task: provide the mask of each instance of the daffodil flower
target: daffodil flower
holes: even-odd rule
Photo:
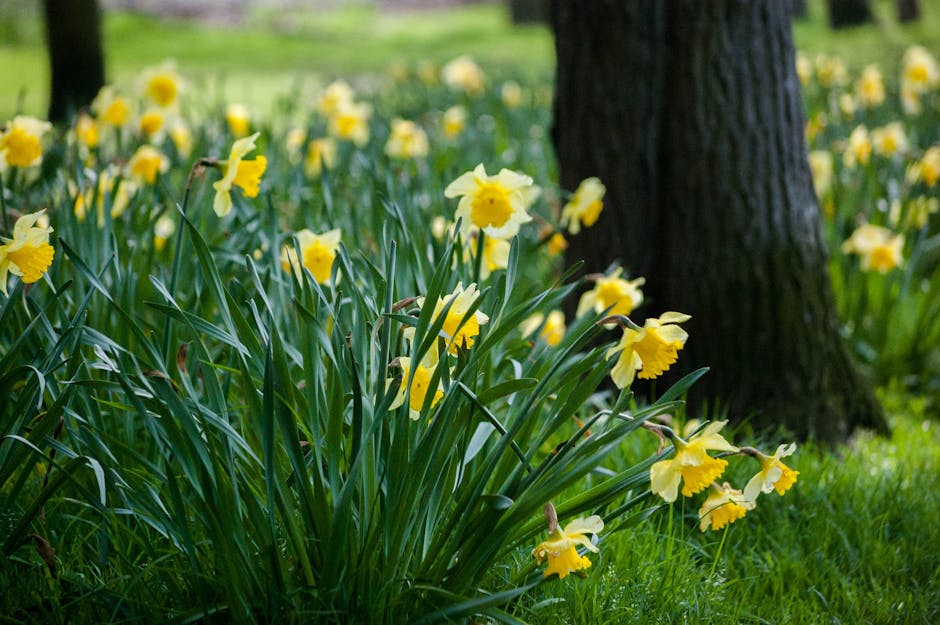
[[[454,90],[463,91],[469,95],[479,95],[483,91],[485,75],[480,67],[468,55],[463,55],[447,63],[442,69],[441,74],[444,83]]]
[[[639,288],[645,284],[645,278],[641,277],[629,281],[622,278],[622,268],[617,268],[609,275],[598,277],[595,281],[595,287],[584,293],[579,301],[577,316],[581,316],[590,312],[599,313],[606,311],[611,315],[628,315],[643,302],[643,293]]]
[[[462,227],[466,233],[474,226],[484,231],[487,236],[506,239],[516,235],[521,224],[533,220],[526,211],[540,192],[529,176],[506,169],[493,176],[487,175],[484,165],[480,164],[472,171],[463,174],[447,186],[444,192],[445,197],[450,198],[461,197],[454,217],[462,219]]]
[[[150,145],[141,145],[135,152],[128,163],[127,167],[130,178],[139,183],[152,184],[156,181],[158,173],[164,173],[168,171],[169,167],[169,161],[165,155],[158,149]]]
[[[708,424],[703,430],[686,441],[677,436],[673,436],[673,442],[676,454],[673,458],[659,461],[653,464],[650,471],[651,491],[669,503],[674,502],[678,495],[679,482],[683,482],[682,495],[689,497],[703,490],[720,477],[728,463],[723,458],[714,458],[708,455],[707,450],[737,452],[738,448],[731,444],[718,433],[728,421],[717,421]]]
[[[158,66],[145,69],[141,75],[141,90],[147,98],[163,109],[175,106],[179,94],[182,89],[182,81],[176,70],[175,62],[168,60]]]
[[[456,105],[449,108],[443,113],[442,124],[444,135],[449,138],[453,138],[459,136],[464,130],[466,125],[467,113],[466,108],[460,105]]]
[[[131,122],[133,116],[133,112],[130,105],[126,99],[118,94],[113,86],[105,85],[99,92],[92,103],[92,110],[96,113],[98,120],[107,125],[117,128],[121,128]]]
[[[409,396],[409,415],[412,420],[418,420],[422,408],[431,389],[431,382],[438,363],[437,352],[432,348],[417,366],[412,375],[412,359],[408,357],[402,357],[398,359],[402,372],[402,378],[399,390],[389,410],[396,409],[404,404],[406,394]],[[429,408],[433,408],[443,397],[443,389],[439,379],[437,386],[433,390]],[[405,392],[409,389],[409,378],[410,380],[410,393]]]
[[[256,197],[259,191],[260,180],[266,168],[266,158],[262,155],[253,160],[244,160],[245,155],[256,148],[255,141],[261,133],[256,133],[250,136],[237,140],[232,146],[228,160],[221,163],[224,173],[223,178],[213,184],[216,194],[214,200],[213,209],[220,218],[231,212],[232,204],[230,192],[233,185],[241,188],[245,197],[251,198]]]
[[[780,460],[791,455],[796,451],[796,443],[780,445],[774,454],[770,456],[757,452],[755,457],[759,460],[761,467],[760,471],[749,480],[744,489],[744,497],[750,501],[755,501],[761,493],[769,493],[776,490],[779,495],[783,496],[797,480],[800,471],[794,471]]]
[[[544,573],[545,578],[557,573],[559,579],[563,579],[570,573],[579,571],[589,568],[592,564],[589,558],[578,554],[576,547],[580,545],[592,552],[597,553],[598,549],[591,541],[588,535],[601,533],[605,525],[599,516],[595,515],[587,518],[576,519],[570,523],[563,529],[556,526],[549,536],[548,540],[542,542],[533,550],[532,554],[540,564],[547,559],[547,567]]]
[[[704,533],[710,526],[713,531],[719,530],[745,516],[746,512],[756,507],[753,500],[749,500],[738,490],[732,489],[727,482],[722,485],[712,484],[709,495],[699,511],[700,529]]]
[[[285,244],[282,248],[280,259],[282,267],[285,271],[294,271],[297,275],[301,275],[301,265],[309,270],[316,281],[320,284],[325,284],[329,282],[333,265],[340,242],[341,230],[336,229],[320,234],[315,234],[308,228],[295,233],[302,257],[298,259],[293,244]]]
[[[451,294],[438,298],[431,319],[432,324],[444,314],[444,320],[440,331],[448,341],[448,351],[453,354],[457,354],[459,347],[469,348],[473,345],[475,337],[479,334],[481,326],[489,322],[489,316],[477,310],[468,318],[464,320],[467,312],[480,295],[474,282],[464,289],[460,282],[454,290]],[[404,337],[409,340],[413,338],[414,328],[410,327],[405,329]],[[426,303],[425,298],[419,297],[416,302],[422,308]],[[446,315],[443,311],[447,309]]]
[[[480,267],[480,279],[485,281],[493,271],[507,268],[511,245],[509,241],[492,237],[486,236],[483,242],[482,259]],[[468,238],[464,252],[465,261],[474,261],[479,247],[476,232],[472,232]]]
[[[538,337],[545,341],[548,345],[553,347],[558,345],[564,337],[566,331],[566,327],[564,313],[560,310],[552,310],[547,316],[541,313],[536,313],[527,318],[520,326],[521,331],[523,336],[529,336],[539,330]]]
[[[337,113],[343,108],[353,102],[354,93],[351,87],[344,81],[339,80],[332,83],[327,87],[317,100],[317,110],[326,117],[331,117]]]
[[[678,358],[677,352],[683,348],[688,336],[687,332],[675,324],[690,320],[690,315],[674,312],[666,312],[658,318],[646,320],[644,326],[638,330],[629,327],[625,328],[621,341],[607,352],[607,357],[619,356],[610,376],[619,389],[631,386],[635,375],[643,379],[653,379],[665,372]]]
[[[339,139],[353,142],[356,146],[361,147],[367,144],[370,136],[369,123],[373,110],[368,104],[351,102],[340,107],[335,114],[330,117],[328,128],[331,135]]]
[[[43,155],[42,142],[42,136],[52,128],[50,123],[33,117],[18,115],[8,124],[6,129],[0,132],[0,164],[4,163],[9,166],[24,168],[41,164]]]
[[[902,265],[904,261],[902,252],[905,240],[904,234],[895,234],[887,228],[870,224],[863,224],[856,229],[849,238],[842,245],[842,252],[858,254],[861,258],[860,265],[863,271],[875,270],[881,273],[885,273]]]
[[[582,223],[586,227],[592,226],[597,220],[603,208],[603,198],[606,192],[606,188],[597,177],[591,177],[581,182],[578,188],[564,207],[561,214],[560,225],[567,228],[571,234],[579,234]]]
[[[391,124],[391,132],[385,147],[385,152],[389,157],[397,159],[413,159],[427,156],[429,148],[427,135],[421,127],[411,121],[395,118]]]
[[[304,166],[306,175],[312,178],[320,176],[325,165],[330,170],[335,166],[337,149],[336,143],[334,139],[330,137],[320,137],[312,140],[308,143]]]
[[[7,296],[7,280],[9,274],[19,276],[24,284],[36,283],[48,269],[52,262],[55,250],[49,243],[49,236],[53,229],[47,226],[43,227],[35,225],[46,211],[42,210],[21,217],[15,222],[12,239],[0,237],[0,271],[0,290]]]

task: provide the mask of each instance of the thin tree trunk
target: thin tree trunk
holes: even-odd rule
[[[903,23],[919,20],[921,15],[920,6],[918,0],[897,0],[898,20]]]
[[[829,20],[831,28],[838,29],[860,25],[872,21],[872,16],[869,0],[828,0],[829,16]]]
[[[48,116],[51,121],[62,121],[75,111],[91,102],[104,83],[104,67],[101,40],[100,13],[97,0],[43,0],[51,79],[51,92]]]
[[[655,2],[609,0],[602,2],[556,2],[554,12],[558,66],[554,134],[563,187],[571,189],[583,178],[597,174],[609,188],[600,222],[572,239],[565,261],[587,260],[587,271],[599,271],[619,257],[632,274],[647,277],[646,292],[655,309],[648,316],[672,309],[691,314],[689,342],[679,361],[687,369],[705,365],[713,367],[689,397],[694,407],[709,399],[729,408],[732,417],[752,416],[759,425],[785,427],[799,435],[839,441],[858,426],[884,427],[883,416],[869,386],[858,374],[843,343],[826,266],[826,252],[803,137],[804,118],[789,26],[789,7],[778,0],[675,0]]]

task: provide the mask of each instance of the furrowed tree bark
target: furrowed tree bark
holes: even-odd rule
[[[51,90],[48,117],[53,122],[64,121],[69,115],[83,106],[89,105],[104,83],[104,66],[101,39],[100,11],[96,0],[43,0],[48,52],[50,62]]]
[[[921,15],[920,6],[918,0],[897,0],[897,9],[899,22],[907,22],[919,20]]]
[[[556,2],[553,13],[558,61],[554,135],[563,188],[573,189],[581,179],[597,174],[609,188],[600,222],[571,239],[565,262],[587,259],[586,271],[599,271],[620,258],[632,275],[647,276],[648,317],[670,309],[691,314],[690,338],[677,366],[681,371],[708,364],[712,369],[696,386],[689,400],[693,411],[707,401],[727,407],[732,418],[750,416],[761,426],[785,426],[800,437],[814,436],[831,441],[844,439],[858,425],[884,429],[884,418],[868,383],[859,375],[842,340],[827,269],[820,219],[803,138],[804,116],[786,3],[775,0],[676,0],[672,1]]]
[[[860,25],[872,21],[872,16],[869,0],[828,0],[829,20],[831,28],[838,29]]]

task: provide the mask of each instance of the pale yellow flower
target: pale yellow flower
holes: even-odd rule
[[[854,169],[860,164],[867,165],[870,161],[872,149],[872,141],[867,129],[864,125],[858,125],[852,132],[849,137],[843,156],[843,162],[847,168]]]
[[[439,298],[435,304],[430,324],[434,324],[443,314],[444,318],[441,329],[441,333],[448,342],[447,347],[449,352],[456,355],[460,347],[469,349],[473,344],[480,331],[480,326],[484,325],[489,322],[489,317],[478,309],[464,321],[468,311],[480,295],[475,283],[471,284],[465,289],[459,282],[454,292]],[[406,328],[402,335],[410,341],[414,333],[414,328]],[[416,302],[422,308],[426,305],[425,298],[419,297]]]
[[[833,154],[828,150],[816,150],[809,153],[809,162],[815,190],[818,197],[822,198],[831,187],[833,176]]]
[[[192,134],[188,126],[182,119],[176,118],[169,124],[169,135],[180,157],[184,158],[188,158],[191,154],[193,142]]]
[[[141,134],[149,140],[155,140],[160,132],[164,127],[164,115],[162,111],[158,109],[149,109],[141,115],[138,121],[138,127]]]
[[[611,376],[617,388],[624,388],[631,385],[636,374],[642,379],[652,379],[659,376],[671,367],[678,359],[677,352],[683,348],[688,336],[687,332],[675,324],[686,322],[691,316],[675,312],[666,312],[658,318],[647,319],[643,327],[638,330],[629,327],[625,328],[621,341],[607,352],[607,358],[618,357],[617,362],[611,372]]]
[[[917,45],[907,48],[902,60],[902,89],[907,88],[917,93],[922,93],[940,84],[940,72],[936,61],[930,53],[922,46]]]
[[[474,226],[481,229],[489,236],[500,238],[510,238],[516,235],[521,224],[533,220],[526,211],[540,192],[530,177],[504,168],[494,176],[488,176],[482,163],[471,172],[465,173],[449,184],[444,191],[445,198],[461,197],[454,217],[461,219],[463,231],[468,231]]]
[[[370,132],[369,123],[372,113],[372,109],[370,105],[363,103],[349,103],[338,110],[329,120],[329,131],[331,135],[339,139],[353,142],[356,146],[361,147],[368,143]]]
[[[230,192],[233,185],[241,188],[244,196],[251,198],[256,197],[259,191],[260,180],[266,168],[266,158],[260,154],[255,160],[245,160],[245,156],[256,147],[255,141],[261,133],[254,133],[253,135],[235,141],[231,149],[228,160],[220,163],[223,173],[223,178],[213,184],[216,194],[214,200],[213,209],[220,218],[231,212],[232,204]]]
[[[844,93],[839,96],[838,103],[840,111],[845,118],[850,119],[854,117],[857,111],[858,103],[855,97],[852,94]]]
[[[756,457],[759,461],[761,466],[760,471],[749,480],[744,489],[744,498],[749,501],[754,502],[761,493],[769,493],[775,490],[782,496],[796,482],[799,472],[791,469],[780,460],[791,455],[796,451],[796,444],[792,443],[788,445],[780,445],[772,457],[758,452]]]
[[[523,91],[520,85],[514,81],[507,81],[501,86],[500,93],[501,99],[504,105],[510,109],[516,109],[521,105],[523,97]]]
[[[808,85],[812,77],[812,63],[808,57],[802,52],[797,52],[795,61],[796,71],[801,84],[805,86]]]
[[[443,131],[446,137],[453,138],[462,134],[466,126],[467,114],[466,108],[461,105],[456,105],[449,108],[444,112],[443,119]]]
[[[176,223],[172,218],[167,215],[162,215],[156,222],[154,226],[154,247],[157,251],[161,251],[165,246],[170,237],[175,233],[176,227]]]
[[[906,115],[918,115],[922,112],[923,108],[920,94],[907,86],[902,84],[900,91],[900,97],[902,109]]]
[[[49,244],[49,236],[54,230],[50,227],[37,225],[45,213],[45,209],[37,212],[21,216],[14,225],[13,238],[0,237],[0,291],[7,295],[7,282],[9,274],[19,276],[24,284],[36,283],[48,269],[53,261],[55,249]]]
[[[875,270],[883,274],[902,265],[904,261],[902,253],[904,242],[904,234],[894,234],[890,229],[870,224],[863,224],[856,229],[849,238],[842,245],[843,252],[856,254],[860,256],[862,270]]]
[[[247,106],[239,103],[232,103],[227,106],[225,114],[225,118],[228,126],[232,134],[237,138],[243,137],[248,134],[250,127],[250,112]]]
[[[174,106],[182,89],[183,82],[176,70],[175,61],[167,60],[158,66],[145,69],[141,76],[141,89],[145,97],[160,107],[166,109]]]
[[[923,181],[926,186],[931,188],[936,185],[940,177],[940,144],[927,149],[921,158],[911,166],[907,173],[907,178],[911,182]]]
[[[138,184],[132,180],[124,178],[120,178],[114,169],[108,168],[100,173],[96,180],[92,179],[93,184],[86,186],[83,193],[79,193],[73,189],[75,200],[73,207],[77,220],[82,223],[85,219],[88,208],[94,201],[97,215],[97,226],[102,227],[105,222],[105,202],[110,199],[110,214],[113,219],[120,217],[125,211],[138,188]]]
[[[463,91],[470,95],[479,95],[483,90],[485,77],[483,72],[477,64],[468,55],[463,55],[447,63],[442,69],[442,81],[453,90]]]
[[[158,174],[167,172],[170,164],[168,158],[158,149],[150,145],[145,144],[139,147],[131,158],[127,165],[129,177],[135,181],[140,183],[153,184],[156,180]]]
[[[285,148],[291,162],[296,164],[299,160],[301,151],[306,141],[306,130],[298,125],[290,128],[286,134],[284,142]]]
[[[906,225],[918,229],[923,228],[929,221],[931,215],[940,212],[940,198],[920,195],[909,201],[907,208],[907,214],[905,220]]]
[[[97,120],[83,111],[76,118],[74,131],[76,138],[80,144],[90,149],[97,147],[99,140],[99,130]]]
[[[432,391],[431,386],[432,379],[438,364],[437,352],[432,348],[414,370],[412,378],[412,359],[408,357],[402,357],[398,358],[402,371],[402,378],[398,393],[389,409],[393,410],[404,404],[406,394],[409,396],[409,415],[412,420],[418,420],[423,406],[427,398],[428,393]],[[433,408],[443,397],[444,393],[442,384],[439,379],[437,385],[433,390],[429,408]],[[409,378],[411,378],[410,393],[406,393],[409,388]]]
[[[865,67],[855,84],[855,90],[859,103],[863,106],[870,108],[880,105],[885,100],[885,91],[883,79],[880,69],[875,65],[870,65]]]
[[[407,159],[422,158],[426,156],[429,148],[427,135],[423,129],[412,121],[397,118],[392,120],[390,135],[385,146],[385,152],[389,157],[399,159]]]
[[[577,310],[577,316],[582,316],[591,312],[598,314],[606,310],[608,315],[628,315],[643,302],[643,295],[640,287],[645,284],[645,278],[641,277],[629,281],[622,278],[623,268],[617,268],[609,275],[598,277],[595,281],[595,287],[582,295]]]
[[[42,142],[43,137],[52,127],[50,123],[30,116],[17,115],[9,122],[4,130],[0,131],[0,163],[9,166],[23,168],[41,165],[43,153]]]
[[[112,86],[106,85],[99,91],[92,104],[92,111],[96,114],[99,121],[104,124],[118,128],[128,125],[133,120],[133,111],[128,101],[123,97],[117,94],[116,90]]]
[[[327,284],[330,280],[333,264],[340,244],[341,230],[337,229],[331,230],[321,234],[316,234],[307,228],[296,233],[297,242],[302,256],[298,259],[293,243],[289,242],[282,247],[280,259],[281,265],[284,271],[292,271],[299,277],[302,273],[301,266],[309,270],[314,279],[320,284]]]
[[[835,57],[829,57],[821,54],[816,57],[817,81],[823,87],[828,88],[843,85],[848,82],[848,73],[845,65],[841,58]]]
[[[308,145],[305,160],[305,172],[308,177],[314,178],[320,176],[324,166],[328,169],[333,169],[336,162],[337,145],[334,139],[330,137],[322,137],[311,140]]]
[[[588,535],[601,533],[605,525],[599,516],[595,515],[587,518],[575,519],[562,530],[559,526],[549,535],[548,540],[542,542],[531,552],[539,564],[546,559],[549,564],[544,572],[545,578],[557,573],[559,579],[563,579],[570,573],[588,569],[591,565],[591,561],[585,556],[579,556],[576,547],[580,545],[592,552],[597,553],[598,549],[591,541]]]
[[[598,178],[592,177],[582,181],[576,191],[562,209],[560,225],[567,228],[571,234],[579,234],[582,223],[586,227],[592,226],[597,220],[603,208],[603,198],[606,192],[606,188]]]
[[[659,461],[653,464],[650,471],[651,491],[670,503],[676,501],[680,481],[683,482],[682,496],[690,497],[700,492],[721,476],[728,463],[722,458],[713,458],[707,454],[707,450],[737,452],[738,448],[731,444],[718,433],[728,421],[717,421],[708,424],[703,430],[686,440],[675,436],[673,442],[676,454],[673,458]]]
[[[872,148],[875,153],[889,158],[907,151],[908,147],[908,141],[901,122],[892,122],[880,128],[873,130],[871,136]]]
[[[564,313],[559,310],[551,310],[547,316],[541,313],[535,313],[526,319],[520,326],[521,334],[527,337],[539,330],[538,338],[544,340],[548,345],[553,347],[558,345],[564,337],[566,331],[566,327]]]
[[[317,100],[316,105],[318,111],[326,117],[331,117],[347,106],[353,104],[354,93],[351,87],[345,81],[339,80],[329,84]]]
[[[492,272],[507,268],[511,244],[507,240],[486,236],[483,242],[483,249],[480,270],[480,279],[485,280]],[[470,262],[475,261],[478,248],[478,231],[474,230],[469,234],[464,251],[465,261]]]
[[[556,256],[568,248],[568,243],[563,234],[559,232],[554,232],[548,240],[546,245],[549,255]]]
[[[738,490],[732,488],[727,482],[722,485],[712,484],[709,495],[699,511],[700,529],[704,533],[710,526],[713,531],[719,530],[745,516],[747,512],[755,507],[753,500],[749,500]]]

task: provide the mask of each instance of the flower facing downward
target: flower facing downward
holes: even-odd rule
[[[142,145],[136,151],[128,163],[128,171],[131,178],[136,182],[140,183],[153,184],[156,180],[158,173],[164,173],[168,171],[169,167],[169,161],[165,155],[158,149],[150,145]]]
[[[0,164],[5,163],[10,166],[23,168],[38,165],[42,162],[42,137],[52,127],[50,123],[33,117],[18,115],[8,125],[6,129],[0,133]]]
[[[335,165],[337,148],[335,140],[330,137],[313,138],[308,144],[304,165],[305,172],[310,178],[315,178],[321,175],[324,166],[331,170]]]
[[[587,518],[579,518],[571,522],[563,529],[557,526],[550,528],[550,534],[547,540],[539,544],[532,552],[538,563],[547,560],[547,567],[544,573],[545,578],[557,573],[559,579],[563,579],[570,573],[579,571],[589,568],[592,564],[588,558],[578,554],[576,547],[580,545],[595,553],[599,551],[587,535],[597,534],[603,530],[604,524],[599,516],[595,515]]]
[[[480,279],[485,281],[493,271],[507,268],[511,246],[509,241],[492,237],[485,237],[483,243],[482,257],[480,265]],[[478,241],[478,232],[471,232],[468,238],[464,252],[464,260],[474,262],[479,248]]]
[[[285,271],[295,271],[299,276],[302,272],[301,265],[310,271],[314,279],[320,284],[325,284],[329,282],[333,264],[340,243],[341,233],[340,229],[331,230],[322,234],[315,234],[307,228],[296,233],[297,241],[302,255],[299,261],[292,243],[287,244],[282,247],[280,259],[282,267]]]
[[[645,279],[641,277],[630,281],[621,278],[622,268],[617,268],[610,276],[602,276],[596,279],[594,288],[584,293],[579,301],[577,316],[581,316],[592,311],[598,314],[608,310],[609,315],[629,315],[643,300],[643,295],[640,287],[645,283]]]
[[[566,331],[566,327],[564,313],[560,310],[553,310],[546,316],[541,313],[536,313],[527,318],[520,326],[523,336],[529,336],[539,330],[537,338],[544,340],[546,344],[553,347],[558,345],[564,337]]]
[[[611,372],[611,377],[618,388],[625,388],[631,385],[636,374],[642,379],[653,379],[665,372],[678,359],[677,352],[683,348],[688,336],[685,330],[676,325],[690,319],[690,315],[674,312],[666,312],[658,318],[646,320],[644,326],[638,330],[627,327],[619,344],[608,351],[607,355],[608,359],[619,354],[618,360]]]
[[[745,516],[746,512],[756,507],[753,500],[749,500],[738,490],[731,488],[727,482],[720,486],[713,483],[708,497],[699,511],[700,529],[704,533],[710,526],[713,531],[719,530]]]
[[[587,227],[592,226],[597,220],[603,208],[603,198],[606,192],[606,188],[597,177],[593,177],[583,180],[562,211],[560,225],[567,228],[572,235],[580,232],[582,222]]]
[[[24,284],[36,283],[48,269],[54,257],[54,249],[49,243],[49,235],[54,229],[35,225],[46,211],[42,210],[21,217],[15,222],[12,239],[0,238],[3,242],[0,246],[0,289],[6,296],[8,274],[19,276]]]
[[[677,499],[679,482],[683,482],[682,495],[689,497],[703,490],[720,477],[728,463],[723,458],[713,458],[707,454],[707,450],[738,452],[738,448],[731,444],[718,433],[728,421],[717,421],[708,424],[702,431],[685,441],[677,436],[673,436],[673,442],[676,452],[675,458],[659,461],[652,465],[650,475],[652,492],[670,503]]]
[[[796,451],[796,444],[792,443],[788,445],[780,445],[772,457],[758,452],[756,456],[761,465],[760,471],[749,480],[744,489],[744,498],[753,503],[761,493],[769,493],[774,490],[782,497],[796,481],[800,471],[794,471],[780,460],[791,455]]]
[[[220,164],[224,173],[223,178],[213,184],[216,194],[214,200],[213,209],[220,218],[231,212],[232,204],[230,192],[233,185],[241,188],[245,197],[251,198],[256,197],[259,191],[260,180],[266,168],[266,158],[262,155],[253,160],[245,160],[244,156],[256,148],[255,141],[261,133],[256,133],[250,136],[237,140],[232,146],[228,160]]]
[[[412,359],[407,357],[400,357],[398,360],[402,369],[402,381],[397,395],[389,410],[393,410],[404,404],[409,379],[411,380],[409,398],[409,415],[411,419],[418,420],[423,406],[431,389],[431,382],[438,363],[437,352],[432,348],[414,370],[412,378]],[[444,393],[439,379],[437,386],[433,391],[429,408],[433,408],[442,398]]]
[[[464,173],[446,187],[444,194],[447,198],[461,197],[454,217],[462,219],[462,227],[466,232],[473,226],[480,228],[489,236],[506,239],[516,235],[521,224],[533,220],[525,211],[537,197],[539,190],[529,176],[506,169],[493,176],[488,176],[482,163],[471,172]]]
[[[427,156],[429,147],[427,135],[421,127],[411,121],[396,118],[392,121],[391,132],[385,147],[386,154],[392,158],[401,159],[408,159],[421,158]]]

